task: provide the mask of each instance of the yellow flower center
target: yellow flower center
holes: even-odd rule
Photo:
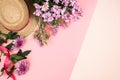
[[[44,6],[45,9],[47,6],[47,4],[45,2],[43,6]]]

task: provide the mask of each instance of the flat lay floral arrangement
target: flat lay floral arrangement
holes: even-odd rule
[[[33,4],[36,10],[35,11],[33,14],[37,17],[38,21],[38,23],[39,29],[36,31],[34,37],[35,35],[35,38],[39,40],[41,45],[41,46],[45,44],[47,44],[47,42],[46,42],[51,36],[56,34],[58,30],[58,29],[60,26],[65,27],[67,27],[67,23],[71,23],[70,22],[78,20],[82,15],[82,11],[78,4],[77,0],[33,0]]]
[[[56,35],[56,34],[58,31],[59,27],[68,27],[68,23],[78,20],[82,15],[82,10],[78,4],[77,0],[31,0],[31,1],[33,5],[34,10],[33,15],[36,16],[38,29],[34,32],[34,38],[38,40],[39,41],[41,46],[45,46],[43,45],[47,44],[47,39],[48,41],[50,37]],[[4,76],[2,75],[7,74],[9,79],[10,76],[13,80],[16,80],[14,73],[18,74],[19,75],[23,75],[27,73],[29,69],[30,64],[28,59],[27,58],[27,57],[31,51],[31,50],[22,51],[21,48],[21,46],[23,46],[25,39],[23,36],[17,34],[19,33],[16,32],[10,32],[6,34],[1,32],[0,33],[0,61],[2,61],[4,62],[3,67],[1,70],[1,74],[0,76]],[[1,58],[4,57],[5,57],[5,59]]]

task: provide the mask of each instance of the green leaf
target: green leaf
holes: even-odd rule
[[[0,32],[0,36],[2,34],[1,30]]]
[[[16,33],[18,32],[8,32],[10,33],[6,34],[6,39],[12,39],[12,40],[17,38],[18,37],[20,36]]]
[[[8,74],[12,74],[14,72],[15,68],[15,66],[12,66],[12,67],[8,73]]]
[[[2,73],[4,70],[4,66],[1,70]]]
[[[26,57],[29,53],[30,55],[31,50],[29,50],[22,52],[22,50],[19,50],[17,54],[18,55],[24,57]]]
[[[40,4],[41,6],[43,4],[44,0],[31,0],[33,4],[36,3]]]
[[[44,40],[45,40],[49,39],[50,35],[51,34],[46,34],[44,31],[43,34]]]
[[[59,20],[55,20],[51,22],[51,24],[52,26],[56,26],[60,24],[60,21]]]
[[[18,61],[28,58],[26,56],[32,51],[29,50],[22,52],[22,50],[20,49],[17,54],[13,54],[10,56],[10,60],[14,63],[18,62]]]
[[[15,69],[15,66],[12,66],[12,67],[8,73],[6,74],[10,74],[9,75],[7,79],[12,75]]]
[[[32,50],[26,50],[28,51],[24,51],[23,54],[25,57],[29,55],[31,51]]]
[[[0,38],[0,45],[1,45],[5,42],[4,39]]]
[[[4,69],[5,71],[4,66],[1,70],[1,72],[0,76],[2,76],[4,73]]]
[[[12,43],[11,43],[7,45],[6,48],[10,50],[14,44]]]
[[[10,56],[10,60],[14,63],[15,63],[21,60],[26,59],[26,57],[21,56],[14,54]]]
[[[21,56],[22,54],[22,50],[20,49],[17,54],[17,55]]]

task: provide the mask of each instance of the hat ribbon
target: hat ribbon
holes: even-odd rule
[[[10,53],[8,49],[3,46],[0,46],[0,50],[6,54],[5,62],[4,63],[4,67],[5,71],[9,77],[10,77],[14,80],[16,80],[15,76],[13,75],[15,74],[8,74],[9,71],[7,70],[8,66],[8,62],[10,61]]]

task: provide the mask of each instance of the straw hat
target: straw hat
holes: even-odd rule
[[[31,5],[29,1],[31,0],[0,0],[0,31],[3,31],[1,32],[6,33],[10,31],[18,32],[19,34],[26,37],[27,36],[33,32],[36,27],[37,23],[35,17],[31,14],[33,13],[32,8],[31,9],[32,3]]]

